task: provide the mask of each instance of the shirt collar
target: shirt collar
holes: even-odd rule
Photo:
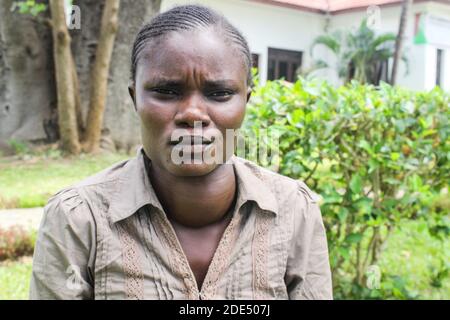
[[[276,215],[278,212],[278,203],[273,192],[266,184],[258,173],[260,169],[246,160],[233,155],[230,160],[234,167],[237,178],[238,186],[238,204],[239,206],[248,201],[253,201],[263,210],[271,212]]]
[[[127,162],[117,181],[117,187],[110,203],[109,211],[109,215],[114,223],[124,219],[132,215],[144,206],[149,204],[163,211],[162,206],[152,186],[146,171],[143,150],[140,146],[136,157]],[[254,201],[263,210],[277,214],[278,210],[277,202],[273,193],[255,173],[245,164],[245,160],[239,158],[233,155],[229,160],[234,167],[237,178],[238,188],[237,209],[248,201]]]

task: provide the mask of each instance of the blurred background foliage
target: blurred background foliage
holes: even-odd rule
[[[378,86],[366,85],[353,81],[344,86],[337,88],[318,80],[307,80],[300,78],[297,82],[269,81],[263,87],[256,81],[244,128],[245,132],[258,136],[263,130],[279,137],[279,152],[259,163],[290,177],[303,180],[310,188],[321,196],[321,209],[327,231],[335,299],[395,298],[450,298],[449,269],[450,245],[448,240],[450,223],[448,214],[450,206],[448,195],[450,149],[449,132],[450,95],[437,87],[429,92],[415,92],[383,83]],[[374,265],[380,272],[380,284],[367,285]]]

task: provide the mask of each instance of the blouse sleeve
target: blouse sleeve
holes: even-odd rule
[[[96,233],[94,220],[88,206],[81,198],[75,189],[66,189],[53,196],[45,207],[37,238],[33,259],[32,275],[29,295],[30,299],[93,299],[94,292],[93,287],[93,282],[95,251],[95,237]]]
[[[298,193],[299,199],[296,211],[293,218],[293,236],[291,244],[291,249],[288,258],[285,280],[287,287],[290,300],[298,299],[318,299],[320,300],[333,299],[331,274],[326,234],[319,205],[319,197],[306,186],[303,182],[299,182],[299,189]]]

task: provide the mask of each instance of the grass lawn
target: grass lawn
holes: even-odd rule
[[[42,157],[32,157],[27,160],[8,161],[0,159],[0,209],[11,208],[22,208],[39,207],[45,205],[49,197],[61,189],[79,181],[86,177],[90,176],[115,163],[133,157],[125,154],[104,154],[95,156],[87,155],[81,155],[75,158],[63,158],[49,159]]]
[[[448,275],[438,279],[438,272],[450,268],[450,241],[440,241],[430,235],[426,227],[426,223],[421,221],[409,221],[396,230],[388,240],[385,252],[381,256],[381,258],[378,264],[382,274],[399,275],[398,281],[403,281],[407,290],[419,299],[450,299],[450,279]]]
[[[28,299],[29,287],[29,283],[31,275],[32,267],[32,257],[24,257],[17,261],[5,261],[0,263],[0,300],[24,300]]]

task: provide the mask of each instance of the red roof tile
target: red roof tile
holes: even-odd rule
[[[368,7],[372,5],[383,5],[400,3],[402,0],[253,0],[259,2],[282,6],[321,12],[334,12],[359,8],[363,8]]]

